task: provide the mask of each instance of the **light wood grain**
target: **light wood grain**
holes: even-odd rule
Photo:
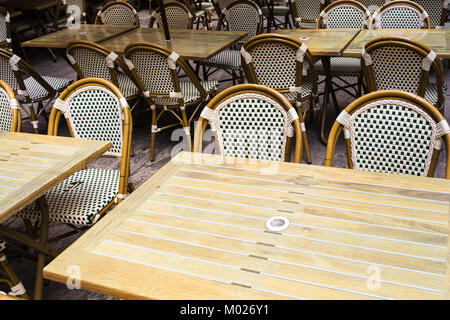
[[[156,299],[431,299],[443,299],[448,290],[446,282],[448,246],[448,228],[450,193],[450,180],[372,173],[345,169],[286,163],[278,163],[187,153],[180,153],[43,270],[46,278],[64,283],[68,278],[67,267],[75,265],[80,266],[82,288],[123,298]],[[274,216],[283,216],[290,220],[289,228],[280,232],[266,230],[266,220]],[[375,270],[380,275],[378,283],[371,280]]]
[[[51,188],[75,172],[83,168],[87,163],[101,155],[110,148],[111,144],[107,142],[32,134],[0,132],[0,223],[5,220],[28,204],[36,200]]]
[[[362,49],[367,42],[377,37],[384,37],[397,36],[409,38],[423,43],[432,49],[436,53],[439,58],[445,59],[450,58],[450,30],[442,29],[432,29],[428,30],[420,29],[415,29],[411,30],[405,29],[373,29],[369,30],[362,30],[358,35],[351,43],[345,51],[343,55],[346,56],[360,57]]]

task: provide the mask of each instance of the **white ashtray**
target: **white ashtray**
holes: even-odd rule
[[[305,36],[303,37],[298,38],[303,41],[309,40],[309,37]]]
[[[85,35],[88,33],[86,32],[80,32],[77,34],[81,35]]]
[[[285,217],[279,216],[274,216],[267,220],[266,224],[266,228],[271,231],[278,232],[282,231],[288,228],[289,224],[290,224],[289,220]]]

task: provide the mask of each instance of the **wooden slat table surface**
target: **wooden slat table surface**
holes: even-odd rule
[[[0,6],[8,8],[11,8],[23,10],[43,10],[52,7],[56,6],[58,4],[59,0],[0,0]]]
[[[243,32],[220,31],[200,30],[188,30],[172,29],[170,32],[172,39],[171,41],[165,41],[164,33],[162,29],[156,28],[138,28],[124,34],[120,35],[99,43],[101,45],[117,53],[122,54],[125,48],[129,43],[141,41],[146,42],[150,42],[173,50],[185,59],[199,60],[206,61],[221,51],[229,47],[245,37],[247,33]]]
[[[50,189],[75,172],[81,169],[89,162],[100,156],[112,146],[109,142],[95,141],[65,137],[58,137],[35,134],[0,132],[0,224],[12,215],[37,199]]]
[[[54,260],[44,270],[44,277],[65,284],[75,266],[80,269],[81,288],[126,299],[319,299],[439,299],[444,297],[447,271],[449,202],[450,180],[361,172],[338,168],[226,158],[189,153],[180,153]],[[286,230],[277,233],[266,230],[266,220],[276,215],[289,218],[290,224]],[[378,276],[380,281],[371,281]]]
[[[298,29],[283,29],[275,31],[275,33],[286,35],[301,41],[307,45],[312,55],[321,56],[340,56],[351,42],[358,34],[361,30],[341,29],[320,29],[316,30]]]
[[[388,36],[397,36],[406,37],[423,43],[431,48],[436,53],[439,58],[447,59],[450,58],[450,30],[444,29],[417,30],[401,29],[379,29],[375,30],[362,30],[358,35],[351,43],[344,52],[343,56],[349,56],[360,57],[362,49],[367,42],[377,37]]]
[[[123,27],[117,26],[97,25],[81,24],[79,28],[63,29],[22,43],[21,47],[37,47],[60,48],[66,48],[71,41],[78,40],[83,40],[87,41],[98,42],[106,40],[134,29],[136,27]]]

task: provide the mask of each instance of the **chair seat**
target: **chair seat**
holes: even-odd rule
[[[210,12],[214,10],[214,7],[212,3],[210,2],[201,2],[200,5],[201,9],[202,9],[209,13]]]
[[[361,63],[360,59],[356,58],[348,57],[330,57],[330,72],[331,76],[352,77],[356,77],[360,75],[361,71]],[[325,75],[324,69],[323,67],[322,60],[318,60],[315,64],[315,70],[318,75]]]
[[[287,15],[290,11],[289,7],[285,6],[274,6],[273,8],[273,12],[274,16],[283,16]],[[269,14],[269,8],[265,6],[266,7],[262,7],[261,10],[264,16],[268,16]]]
[[[437,84],[433,83],[429,83],[427,86],[425,93],[424,98],[433,105],[443,114],[444,114],[443,106],[439,106],[438,103],[438,95]],[[443,83],[443,90],[444,94],[447,89],[447,85]]]
[[[118,193],[120,174],[120,170],[96,169],[91,169],[81,170],[72,175],[46,193],[46,197],[49,208],[49,214],[50,222],[58,222],[88,226],[96,222],[98,217],[98,213],[114,200]],[[40,211],[36,209],[35,205],[31,204],[26,207],[17,214],[21,218],[29,219],[33,221],[40,219]]]
[[[301,95],[302,99],[304,99],[313,94],[313,88],[311,79],[307,77],[304,77],[302,80],[302,91]],[[290,92],[286,93],[283,93],[283,94],[291,103],[296,101],[297,98],[297,94],[294,92]]]
[[[7,245],[5,240],[1,240],[0,238],[0,252],[2,252],[6,250]]]
[[[204,64],[211,66],[220,68],[237,70],[241,69],[241,55],[239,50],[223,50],[215,56],[210,59],[205,63]]]
[[[49,98],[49,94],[46,89],[45,89],[32,77],[30,77],[26,79],[25,78],[24,83],[29,95],[31,100],[34,101]],[[44,76],[42,78],[47,81],[50,86],[58,92],[60,92],[65,89],[65,88],[74,81],[70,79]],[[25,97],[18,94],[17,99],[21,101],[25,101]]]
[[[197,101],[201,99],[200,93],[195,86],[191,81],[180,81],[180,88],[183,95],[184,100],[185,104],[188,104]],[[203,87],[208,94],[218,87],[219,85],[218,81],[200,81]],[[161,105],[171,106],[177,105],[177,99],[171,98],[165,98],[161,99],[155,99],[155,105]]]
[[[119,88],[122,92],[125,98],[128,98],[133,97],[139,95],[140,92],[138,88],[129,77],[125,74],[121,73],[117,73],[117,79],[119,86]]]

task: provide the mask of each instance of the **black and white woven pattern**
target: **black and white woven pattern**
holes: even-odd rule
[[[13,71],[10,64],[9,63],[8,59],[7,59],[2,56],[0,56],[0,79],[7,83],[16,94],[18,89],[19,89],[19,85],[17,81]]]
[[[6,41],[8,38],[8,29],[6,21],[6,16],[0,13],[0,42]]]
[[[330,76],[349,77],[358,77],[361,72],[361,61],[359,58],[345,57],[330,57]],[[318,75],[325,75],[325,72],[323,66],[322,60],[318,60],[315,64],[315,70]]]
[[[241,58],[240,51],[238,50],[224,50],[220,52],[215,56],[208,60],[207,64],[213,67],[224,68],[235,70],[237,71],[237,70],[241,69]]]
[[[71,55],[76,62],[84,78],[91,77],[101,78],[106,80],[111,81],[111,77],[109,69],[106,62],[105,56],[93,50],[86,48],[76,47],[71,50]]]
[[[169,2],[165,7],[165,11],[168,25],[169,29],[191,29],[191,21],[190,12],[180,6],[176,5],[172,5],[171,6]],[[155,18],[158,28],[162,28],[162,22],[161,17],[159,13],[155,11],[152,15]],[[152,25],[148,27],[153,27]]]
[[[117,73],[117,78],[120,91],[121,91],[125,98],[128,98],[136,96],[140,94],[140,92],[138,88],[134,83],[126,74],[122,73],[118,72],[120,73]]]
[[[201,100],[201,96],[195,85],[190,81],[180,81],[180,85],[181,91],[183,98],[184,103],[189,103]],[[156,105],[164,105],[168,106],[173,105],[178,105],[178,100],[174,98],[154,98]],[[218,87],[219,84],[218,81],[200,81],[201,85],[202,85],[206,92],[210,92]]]
[[[370,14],[372,14],[385,4],[385,3],[389,1],[383,0],[357,0],[358,2],[362,4],[369,10]]]
[[[134,26],[138,24],[135,12],[127,6],[121,5],[112,5],[103,11],[101,16],[101,20],[103,24],[122,26]]]
[[[422,16],[420,12],[413,8],[404,6],[395,6],[382,11],[379,17],[380,23],[379,28],[384,29],[420,29],[423,23]],[[375,22],[374,28],[377,28],[377,24]]]
[[[331,10],[327,12],[328,16],[326,27],[330,29],[345,28],[363,29],[366,21],[365,12],[364,12],[355,6],[345,5],[341,5],[331,9]]]
[[[302,79],[302,84],[301,99],[305,99],[307,97],[312,95],[313,93],[313,87],[312,82],[310,77],[305,77],[305,75]],[[283,93],[283,94],[290,102],[294,102],[297,101],[297,93],[295,92],[291,92],[287,93]]]
[[[318,0],[295,0],[295,5],[298,16],[296,18],[298,19],[310,21],[317,21],[318,18],[321,11],[321,7],[322,5],[320,1]]]
[[[430,122],[431,118],[424,116],[425,113],[417,108],[413,109],[405,103],[401,105],[397,103],[379,102],[375,105],[363,107],[351,116],[349,128],[352,150],[352,158],[355,169],[380,172],[395,173],[423,176],[427,174],[433,150],[432,142],[435,138],[435,133]]]
[[[444,116],[445,109],[444,108],[445,100],[443,105],[439,105],[438,102],[439,94],[437,84],[433,83],[429,83],[426,88],[425,94],[424,97],[427,101],[434,105]],[[443,83],[443,89],[442,89],[444,94],[447,89],[447,85]]]
[[[30,77],[26,79],[25,78],[24,83],[30,97],[32,101],[46,98],[50,98],[48,93],[34,78]],[[54,89],[58,92],[60,92],[70,84],[74,81],[71,79],[59,78],[55,77],[43,76],[41,77]],[[22,101],[25,98],[17,94],[17,99]]]
[[[11,131],[12,127],[13,116],[10,97],[9,96],[6,91],[2,88],[0,88],[0,131]]]
[[[444,7],[445,0],[412,0],[412,1],[417,3],[424,8],[424,9],[428,14],[430,19],[431,27],[434,28],[438,26],[444,27],[441,23],[441,20],[443,12],[443,11],[447,9]]]
[[[98,169],[88,169],[78,171],[46,193],[46,197],[49,208],[49,214],[50,222],[56,222],[67,223],[77,225],[91,225],[95,222],[97,213],[114,200],[118,193],[120,175],[120,171],[116,170]],[[41,213],[33,203],[17,213],[19,217],[35,221],[40,219]]]
[[[240,3],[242,4],[237,4],[228,9],[226,17],[227,27],[229,31],[238,31],[247,32],[247,36],[241,40],[242,43],[258,34],[258,25],[261,21],[262,18],[259,13],[257,8],[254,7],[245,3]]]

